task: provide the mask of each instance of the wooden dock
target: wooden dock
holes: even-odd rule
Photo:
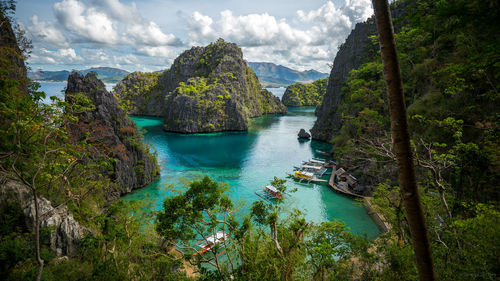
[[[356,194],[347,190],[340,189],[335,183],[334,181],[335,173],[333,170],[328,183],[328,184],[331,188],[340,193],[344,194],[358,198],[364,198],[367,196]]]

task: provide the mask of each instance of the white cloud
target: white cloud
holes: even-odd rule
[[[172,56],[172,51],[168,50],[167,46],[179,47],[183,45],[182,41],[172,34],[163,32],[161,27],[153,21],[147,20],[139,13],[134,3],[127,5],[122,3],[118,0],[63,0],[53,4],[53,11],[57,21],[57,25],[52,22],[39,22],[37,14],[32,16],[31,25],[27,27],[35,41],[44,42],[53,48],[65,48],[71,44],[78,44],[82,47],[86,47],[90,44],[99,47],[111,48],[132,47],[136,52],[146,56]]]
[[[214,23],[213,19],[198,12],[194,12],[189,22],[188,31],[191,40],[196,44],[205,44],[219,37],[229,41],[235,42],[244,47],[251,46],[259,46],[272,45],[276,44],[277,40],[286,40],[284,43],[295,45],[299,43],[307,43],[310,39],[305,32],[293,28],[283,20],[278,21],[275,17],[266,13],[262,14],[252,14],[241,16],[234,16],[231,10],[225,10],[220,13],[220,19]]]
[[[188,22],[188,34],[192,44],[204,45],[216,38],[221,37],[228,41],[235,42],[243,48],[246,59],[252,61],[269,61],[300,69],[306,69],[315,68],[324,71],[328,71],[327,63],[331,63],[335,54],[338,45],[344,41],[357,22],[364,21],[372,14],[371,0],[345,0],[344,5],[338,8],[330,0],[316,10],[307,11],[297,10],[296,17],[290,22],[305,24],[305,29],[296,28],[284,19],[279,20],[266,13],[234,16],[232,11],[228,10],[221,12],[219,18],[215,20],[210,17],[199,12],[194,12]]]
[[[76,0],[64,0],[61,2],[55,3],[53,7],[55,15],[59,23],[67,29],[73,32],[77,39],[94,43],[114,44],[118,42],[118,36],[115,25],[107,15],[94,8],[87,8],[83,3]]]
[[[30,62],[34,64],[77,64],[83,62],[83,58],[77,55],[74,49],[70,48],[64,48],[56,50],[57,51],[48,50],[44,48],[38,48],[33,51],[30,57]]]
[[[108,15],[115,19],[119,21],[126,22],[133,22],[142,20],[142,17],[138,11],[137,11],[135,3],[132,3],[128,6],[123,4],[118,0],[90,0],[90,3],[94,6],[100,7],[101,9],[105,9]]]
[[[188,34],[191,40],[195,42],[201,42],[212,41],[216,39],[217,37],[215,30],[212,29],[212,25],[213,21],[211,17],[203,15],[199,12],[195,11],[191,17],[188,22]]]
[[[155,47],[145,46],[137,49],[137,53],[141,55],[149,56],[154,57],[168,57],[172,58],[177,56],[177,53],[167,47],[163,46]]]
[[[145,68],[150,65],[167,67],[166,63],[172,61],[185,46],[180,39],[163,28],[155,22],[143,17],[135,4],[120,0],[57,0],[53,7],[56,22],[40,21],[35,14],[31,19],[31,25],[27,27],[35,42],[44,43],[43,48],[33,56],[32,61],[54,63],[60,58],[63,62],[81,63],[79,57],[100,65],[130,65],[134,68],[140,66]],[[336,5],[329,1],[317,9],[308,11],[298,10],[292,17],[281,19],[267,13],[239,15],[230,10],[224,10],[215,18],[196,11],[184,19],[187,31],[184,40],[191,45],[204,45],[221,37],[242,47],[245,58],[250,61],[269,61],[302,70],[314,68],[323,71],[328,71],[327,63],[332,63],[338,45],[343,42],[356,23],[364,20],[372,14],[371,0],[343,0],[342,5]],[[76,57],[72,57],[69,52],[65,55],[55,56],[62,50],[69,50],[70,45]]]
[[[128,27],[126,32],[128,36],[133,39],[136,45],[160,46],[165,45],[180,45],[182,44],[179,39],[172,34],[167,34],[163,33],[160,27],[156,23],[152,22],[146,23],[142,22],[139,24],[134,24]]]
[[[34,38],[36,40],[47,43],[54,46],[64,48],[69,47],[69,44],[64,36],[51,22],[39,21],[37,15],[33,15],[30,19],[31,23],[31,26],[27,27],[27,30]]]

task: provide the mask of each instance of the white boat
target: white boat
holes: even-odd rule
[[[221,231],[220,231],[201,241],[205,241],[197,246],[201,248],[202,249],[196,253],[198,254],[202,254],[208,251],[217,244],[222,242],[226,240],[227,239],[229,234]]]

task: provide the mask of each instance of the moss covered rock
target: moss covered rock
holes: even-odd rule
[[[158,79],[161,73],[157,72],[148,73],[138,72],[133,72],[117,83],[114,89],[114,94],[118,99],[121,107],[131,115],[162,116],[163,100],[162,87],[159,86]]]
[[[299,83],[293,84],[287,87],[285,92],[282,98],[282,102],[287,106],[295,107],[306,106],[316,106],[320,105],[327,88],[328,78],[324,78],[316,80],[312,83],[308,84]]]

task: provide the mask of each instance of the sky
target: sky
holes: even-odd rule
[[[299,70],[313,69],[329,73],[329,66],[333,61],[339,45],[344,42],[356,23],[364,21],[373,14],[371,0],[303,0],[299,1],[287,0],[138,0],[18,0],[15,18],[35,45],[28,62],[31,69],[56,70],[83,69],[96,66],[115,67],[130,71],[154,71],[169,68],[175,58],[183,51],[194,46],[204,46],[222,37],[225,41],[237,43],[242,49],[245,60],[253,62],[271,62]]]

